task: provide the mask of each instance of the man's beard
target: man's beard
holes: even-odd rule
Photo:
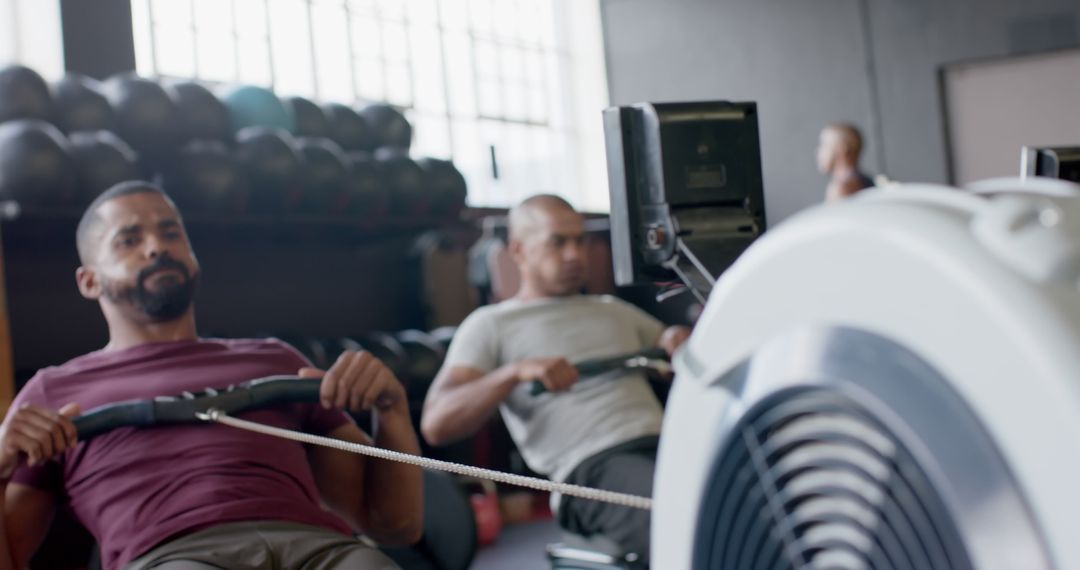
[[[106,297],[117,304],[127,304],[149,317],[152,322],[164,322],[174,320],[183,315],[191,305],[196,288],[197,276],[190,275],[187,268],[181,263],[169,257],[162,256],[138,273],[134,285],[116,287],[106,280],[103,284],[103,290]],[[171,279],[161,281],[155,290],[149,290],[146,286],[146,282],[154,273],[164,269],[175,269],[183,277],[179,280]]]

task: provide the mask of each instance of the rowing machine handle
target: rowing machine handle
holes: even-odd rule
[[[94,409],[73,419],[77,434],[77,441],[84,441],[121,426],[145,426],[154,424],[153,402],[149,400],[129,401],[105,405]]]
[[[649,360],[668,360],[669,356],[663,347],[651,347],[640,351],[610,357],[606,357],[581,361],[575,365],[580,377],[584,378],[599,375],[614,370],[625,368],[628,360],[642,357]],[[536,396],[548,391],[543,383],[538,380],[533,380],[530,387],[530,395]]]
[[[141,427],[200,422],[196,414],[213,408],[232,414],[282,403],[317,403],[319,399],[319,386],[322,379],[309,379],[292,376],[271,376],[220,389],[209,389],[196,394],[190,393],[144,400],[135,400],[103,405],[73,419],[80,442],[120,427]]]

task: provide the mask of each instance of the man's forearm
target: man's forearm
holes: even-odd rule
[[[376,541],[386,544],[407,544],[417,541],[422,528],[423,501],[421,468],[399,462],[367,457],[364,481],[364,503],[366,507],[366,526]],[[379,412],[376,416],[375,444],[381,448],[419,456],[420,447],[409,416],[407,407],[402,404],[401,409]]]
[[[513,364],[507,364],[474,380],[455,384],[435,385],[428,395],[423,412],[422,428],[425,437],[431,445],[443,445],[470,436],[481,428],[498,406],[513,390],[520,383],[517,367]]]
[[[12,549],[10,548],[6,517],[7,513],[6,502],[7,482],[4,481],[0,483],[0,570],[13,570],[17,567],[13,560]]]

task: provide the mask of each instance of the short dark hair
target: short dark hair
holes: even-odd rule
[[[123,196],[140,193],[156,193],[170,200],[168,195],[160,187],[145,181],[126,181],[114,185],[97,196],[85,210],[78,224],[76,234],[76,244],[81,263],[85,265],[92,259],[91,238],[94,229],[101,220],[97,213],[98,208],[106,202]]]

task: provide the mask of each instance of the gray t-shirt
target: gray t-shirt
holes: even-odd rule
[[[631,352],[655,345],[664,327],[662,323],[639,309],[614,297],[577,295],[569,297],[524,301],[513,299],[477,309],[458,327],[443,366],[476,368],[487,373],[505,364],[528,358],[563,357],[572,363]],[[499,406],[508,430],[530,468],[557,481],[563,481],[582,460],[611,447],[640,437],[660,434],[662,408],[642,372],[616,371],[589,378],[581,378],[569,391],[532,396],[528,382],[518,386]]]

